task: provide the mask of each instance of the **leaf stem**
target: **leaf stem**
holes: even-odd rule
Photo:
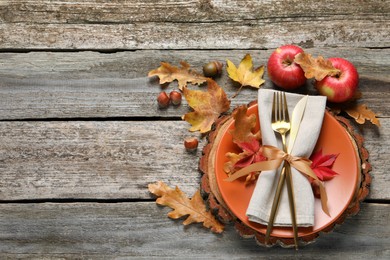
[[[231,98],[235,98],[239,93],[242,89],[244,85],[241,85],[240,87]]]

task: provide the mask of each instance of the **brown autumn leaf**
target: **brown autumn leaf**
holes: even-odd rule
[[[185,114],[182,118],[193,126],[188,130],[193,131],[200,131],[201,133],[205,133],[211,130],[211,128],[216,119],[223,113],[229,110],[230,106],[230,101],[227,97],[224,91],[215,81],[211,79],[207,79],[207,91],[194,90],[190,90],[187,88],[183,88],[183,94],[189,105],[194,111]]]
[[[259,140],[260,138],[260,131],[253,133],[257,123],[257,117],[255,114],[247,115],[247,106],[245,105],[241,105],[233,112],[234,124],[235,127],[230,132],[233,138],[233,142],[237,143],[242,142],[246,142],[251,140],[254,138]]]
[[[354,96],[350,102],[342,103],[334,103],[329,105],[329,106],[331,110],[334,114],[338,115],[343,111],[353,118],[354,118],[356,122],[360,124],[364,124],[366,120],[368,120],[373,124],[380,126],[380,122],[375,113],[364,104],[361,104],[357,103],[357,99],[358,100],[362,97],[362,93],[360,91],[356,91],[356,92]]]
[[[234,94],[233,98],[237,95],[244,86],[249,86],[254,88],[258,88],[266,81],[262,79],[264,72],[264,66],[261,66],[253,70],[253,65],[251,56],[248,54],[246,54],[239,64],[238,69],[234,64],[234,63],[227,59],[227,71],[229,76],[232,80],[237,82],[241,84],[241,86],[235,94]]]
[[[247,116],[247,105],[242,105],[233,111],[232,116],[234,120],[234,128],[228,132],[231,134],[233,142],[237,144],[241,152],[239,153],[228,152],[225,156],[229,159],[224,165],[224,171],[229,175],[233,173],[237,170],[236,166],[235,166],[237,162],[251,154],[250,152],[243,151],[239,144],[243,142],[246,142],[250,143],[253,139],[258,140],[260,139],[260,130],[255,134],[252,132],[256,125],[257,118],[255,114],[251,114],[250,116]]]
[[[356,122],[360,124],[364,124],[366,120],[367,120],[374,124],[380,127],[380,123],[378,118],[377,118],[375,113],[364,104],[354,104],[354,105],[344,109],[345,112],[350,116],[355,119]]]
[[[232,175],[233,173],[237,171],[235,164],[244,157],[246,156],[246,153],[243,152],[239,153],[229,152],[225,154],[225,155],[228,160],[224,163],[224,167],[223,168],[225,173],[229,175],[228,176]]]
[[[321,56],[316,57],[318,58],[313,58],[312,55],[304,52],[296,55],[294,61],[295,62],[300,65],[300,66],[303,70],[307,79],[314,78],[316,79],[314,80],[320,81],[327,76],[335,76],[339,74],[341,70],[335,69],[331,62],[331,61],[328,60]]]
[[[181,218],[182,217],[188,217],[184,220],[183,225],[188,225],[192,223],[203,223],[203,227],[209,228],[216,233],[222,233],[224,229],[224,225],[219,222],[214,216],[211,212],[206,210],[206,206],[200,194],[199,190],[196,191],[192,198],[188,198],[184,192],[177,187],[175,189],[171,188],[162,181],[158,181],[157,183],[148,185],[149,191],[159,197],[155,202],[160,205],[167,206],[174,210],[168,213],[168,217],[175,219]]]
[[[148,74],[149,77],[158,76],[160,80],[160,84],[169,83],[173,82],[174,80],[178,80],[178,87],[181,91],[185,87],[186,87],[188,83],[197,84],[201,84],[206,82],[207,78],[202,75],[191,69],[189,64],[183,61],[180,61],[181,67],[177,67],[165,62],[161,62],[161,66],[155,70],[151,70]]]
[[[260,131],[255,132],[256,122],[257,124],[257,118],[255,114],[247,115],[247,106],[240,106],[235,110],[233,114],[234,122],[234,129],[230,131],[233,141],[240,149],[239,153],[228,152],[225,156],[229,159],[224,165],[224,171],[229,175],[233,174],[236,171],[257,162],[267,160],[262,154],[261,137]],[[255,180],[258,173],[252,173],[247,176],[246,183]]]

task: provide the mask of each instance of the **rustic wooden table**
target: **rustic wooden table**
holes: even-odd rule
[[[269,257],[320,259],[334,257],[348,259],[390,259],[390,194],[389,181],[390,75],[390,1],[318,0],[254,1],[211,0],[179,1],[100,1],[0,0],[0,258],[158,258],[228,258],[237,259]],[[344,57],[355,64],[360,74],[360,88],[363,93],[362,101],[379,115],[382,127],[378,128],[369,123],[358,127],[365,139],[373,169],[371,190],[358,215],[350,218],[329,234],[322,234],[316,242],[297,251],[278,247],[266,248],[258,246],[253,239],[242,239],[230,225],[222,235],[216,235],[198,225],[186,226],[165,217],[169,209],[156,206],[154,198],[147,189],[147,184],[162,180],[172,186],[177,185],[191,196],[199,187],[198,162],[206,140],[202,139],[197,154],[185,153],[182,141],[188,134],[188,124],[180,119],[189,109],[186,103],[178,108],[158,109],[155,100],[161,88],[142,84],[130,85],[132,79],[139,78],[141,83],[149,71],[158,67],[161,60],[176,64],[183,59],[199,70],[207,61],[231,59],[236,65],[246,53],[250,53],[256,66],[265,64],[273,49],[287,43],[297,44],[315,55]],[[232,107],[257,99],[257,90],[245,89],[232,102]],[[218,81],[230,97],[236,90],[225,73]],[[266,75],[265,89],[273,87]]]

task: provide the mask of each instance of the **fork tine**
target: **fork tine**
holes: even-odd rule
[[[283,105],[282,94],[283,96],[282,92],[279,92],[279,113],[280,113],[279,117],[279,121],[281,121],[284,119],[283,108],[284,103]]]
[[[272,121],[273,123],[276,122],[276,104],[275,106],[276,102],[276,94],[274,91],[273,95],[273,99],[272,110]]]
[[[288,122],[290,122],[289,116],[287,103],[286,98],[286,96],[284,92],[283,91],[284,105],[284,120]]]
[[[275,92],[274,95],[273,105],[275,109],[275,115],[274,122],[276,122],[280,120],[279,117],[279,92]]]

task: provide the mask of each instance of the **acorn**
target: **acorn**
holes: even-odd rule
[[[207,77],[211,77],[213,78],[221,75],[222,71],[223,65],[221,62],[217,61],[213,61],[208,63],[203,66],[203,74]]]

